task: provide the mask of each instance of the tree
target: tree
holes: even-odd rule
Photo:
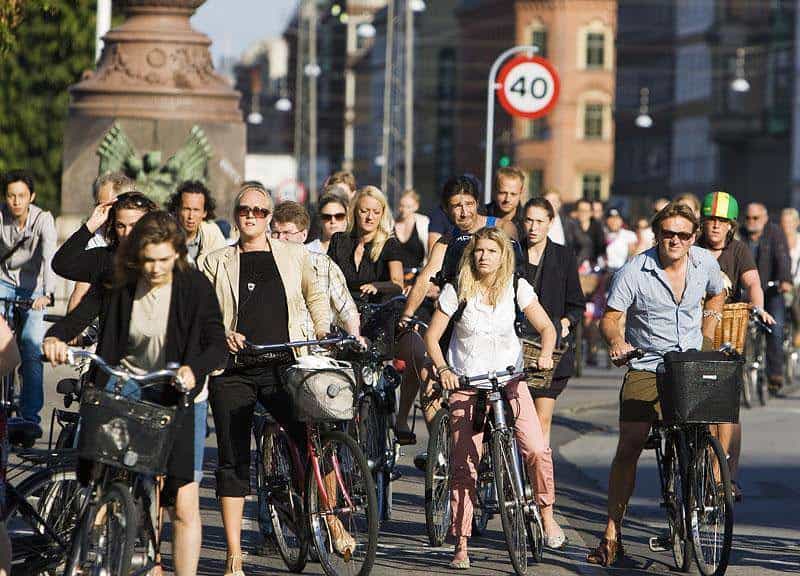
[[[0,134],[0,172],[15,168],[27,168],[35,172],[37,188],[37,203],[54,211],[59,206],[63,134],[69,103],[68,87],[79,81],[84,70],[94,68],[95,16],[96,0],[14,0],[0,11]],[[1,6],[8,0],[0,0]]]

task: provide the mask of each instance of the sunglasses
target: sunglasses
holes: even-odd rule
[[[745,215],[745,219],[749,221],[752,221],[761,219],[761,217],[760,215],[754,216],[747,215],[746,217]]]
[[[236,213],[238,217],[246,217],[251,215],[258,219],[265,219],[271,212],[269,209],[260,207],[253,207],[242,205],[238,205],[236,208]]]
[[[661,229],[661,235],[663,239],[669,240],[676,237],[682,242],[687,242],[693,237],[693,233],[673,231],[674,230]]]
[[[330,222],[334,220],[337,222],[343,222],[346,218],[346,213],[336,213],[332,214],[324,213],[320,213],[320,217],[323,222]]]
[[[114,201],[114,207],[118,209],[131,208],[145,208],[149,210],[154,210],[157,208],[154,202],[141,193],[134,191],[132,192],[126,192],[118,195]]]

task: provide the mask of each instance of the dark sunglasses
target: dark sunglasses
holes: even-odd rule
[[[346,213],[336,213],[332,214],[320,213],[320,217],[323,222],[330,222],[333,220],[340,222],[344,221],[346,218]]]
[[[759,215],[754,216],[748,215],[744,217],[746,218],[745,219],[749,221],[762,219],[761,218],[761,216]]]
[[[673,231],[673,230],[662,229],[661,234],[662,238],[668,240],[673,238],[677,236],[681,242],[687,242],[693,237],[693,233]]]
[[[265,219],[271,212],[269,209],[260,207],[253,207],[242,205],[238,205],[236,208],[236,213],[238,217],[246,217],[251,215],[258,219]]]
[[[141,193],[136,191],[126,192],[118,195],[114,201],[114,207],[118,209],[123,208],[129,208],[133,207],[138,208],[145,208],[149,210],[155,210],[157,207],[154,202]]]

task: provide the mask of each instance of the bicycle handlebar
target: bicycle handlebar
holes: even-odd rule
[[[751,311],[750,320],[755,326],[757,329],[762,331],[768,334],[772,334],[772,328],[764,322],[761,318],[760,314],[758,314],[755,309]]]
[[[281,344],[256,344],[245,340],[245,349],[254,352],[272,352],[283,351],[295,348],[319,346],[324,347],[344,344],[345,345],[354,345],[360,347],[362,346],[355,337],[347,335],[314,340],[290,342]]]
[[[641,359],[645,355],[645,351],[639,348],[636,348],[622,356],[615,359],[612,358],[612,362],[615,366],[619,367],[629,363],[630,362],[635,359]]]
[[[151,384],[157,381],[167,378],[173,380],[176,386],[183,394],[190,392],[184,386],[177,373],[178,365],[173,363],[169,364],[166,369],[150,372],[140,375],[133,374],[123,368],[117,368],[110,365],[101,357],[95,353],[86,350],[74,348],[68,348],[67,357],[67,363],[74,366],[79,359],[90,359],[97,367],[110,376],[116,377],[122,382],[127,382],[131,381],[141,385]]]
[[[372,312],[376,312],[389,307],[394,304],[401,302],[405,303],[407,301],[407,297],[402,294],[395,296],[384,302],[380,303],[365,303],[361,304],[361,307],[369,309]]]

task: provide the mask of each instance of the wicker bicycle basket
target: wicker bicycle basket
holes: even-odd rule
[[[732,303],[724,305],[722,315],[722,320],[718,323],[714,337],[714,348],[719,349],[724,343],[730,343],[741,355],[744,351],[744,346],[749,320],[751,305],[747,303]]]
[[[555,348],[552,355],[554,368],[549,370],[538,370],[533,374],[529,375],[526,380],[529,388],[546,389],[550,388],[555,370],[558,366],[565,349]],[[536,365],[541,351],[541,344],[537,341],[522,338],[523,352],[523,360],[525,368]]]

